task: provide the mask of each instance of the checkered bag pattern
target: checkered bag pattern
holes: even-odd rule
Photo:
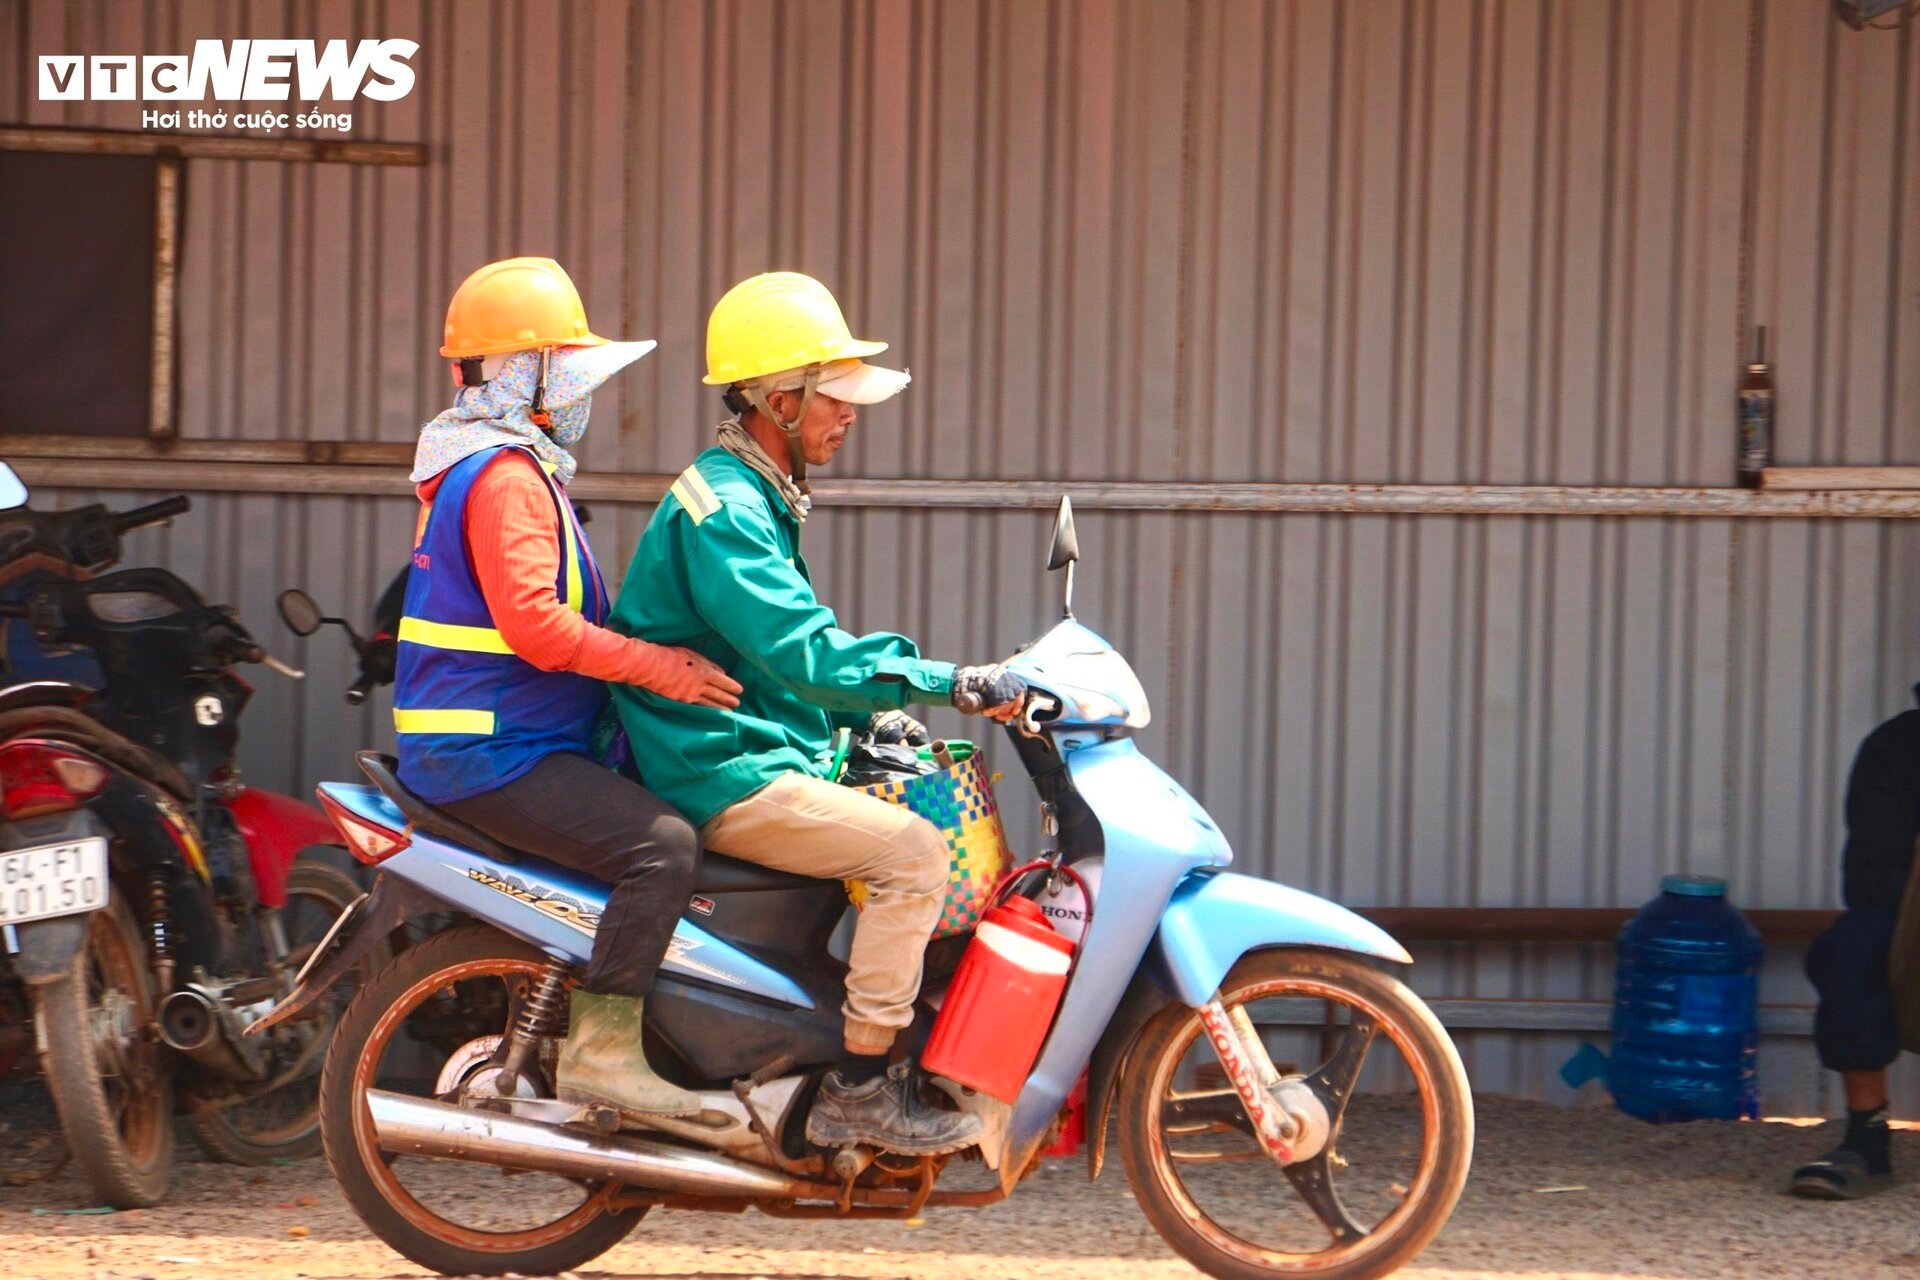
[[[1013,863],[982,754],[976,752],[950,769],[909,778],[852,788],[911,810],[941,830],[950,854],[949,882],[941,917],[932,937],[941,938],[971,932],[987,906],[992,890]],[[866,886],[857,880],[847,885],[856,907],[865,904]]]

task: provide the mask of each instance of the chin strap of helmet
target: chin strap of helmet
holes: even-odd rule
[[[552,421],[551,414],[546,407],[546,399],[550,370],[551,347],[542,347],[539,351],[539,372],[531,404],[530,419],[537,426],[543,430],[550,430]]]
[[[807,478],[806,463],[801,436],[801,427],[807,415],[819,381],[822,366],[810,365],[804,372],[799,408],[791,422],[783,421],[772,409],[762,388],[754,383],[743,384],[740,388],[749,404],[769,422],[781,429],[786,436],[790,474],[795,486],[802,495],[810,496],[810,486]]]

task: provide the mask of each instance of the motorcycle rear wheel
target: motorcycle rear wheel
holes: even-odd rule
[[[90,914],[87,943],[77,952],[71,971],[57,980],[29,987],[43,1040],[42,1067],[71,1155],[97,1195],[117,1210],[158,1205],[168,1189],[174,1149],[174,1094],[163,1053],[155,1038],[142,1033],[151,1023],[154,998],[145,942],[124,898],[115,892],[107,906]]]
[[[1326,951],[1278,949],[1252,953],[1235,965],[1220,986],[1225,1008],[1268,1000],[1315,1000],[1328,1008],[1327,1026],[1296,1033],[1327,1071],[1357,1048],[1330,1136],[1317,1159],[1280,1169],[1257,1147],[1240,1104],[1223,1080],[1212,1090],[1176,1085],[1176,1072],[1217,1071],[1197,1011],[1178,1002],[1148,1021],[1127,1060],[1119,1087],[1117,1139],[1129,1183],[1143,1212],[1166,1243],[1200,1270],[1221,1280],[1268,1280],[1283,1275],[1321,1280],[1375,1280],[1404,1266],[1441,1231],[1465,1186],[1474,1140],[1473,1104],[1465,1071],[1451,1039],[1428,1007],[1397,979],[1357,957]],[[1357,1089],[1370,1045],[1397,1050],[1384,1083],[1411,1082],[1411,1091],[1370,1093]],[[1386,1143],[1361,1143],[1351,1165],[1338,1150],[1349,1111],[1361,1111],[1365,1138],[1386,1137]],[[1338,1185],[1370,1178],[1347,1189],[1366,1198],[1362,1219],[1382,1214],[1369,1228],[1343,1205]],[[1279,1063],[1283,1075],[1315,1076]],[[1282,1211],[1290,1206],[1305,1211],[1289,1220]],[[1270,1177],[1272,1204],[1264,1195]]]
[[[235,1106],[188,1117],[189,1130],[209,1157],[223,1162],[255,1167],[310,1157],[320,1152],[317,1081],[320,1061],[316,1052],[305,1074],[276,1089]],[[332,924],[363,891],[346,873],[317,861],[301,860],[294,865],[286,881],[288,942],[295,948],[318,943]],[[346,1000],[342,997],[330,1012],[275,1029],[272,1035],[282,1041],[281,1057],[297,1038],[299,1049],[309,1048],[313,1039],[326,1040]],[[377,970],[384,955],[384,947],[357,968],[344,985],[359,987]]]
[[[364,1099],[366,1090],[378,1084],[386,1051],[410,1015],[457,983],[523,983],[538,979],[548,963],[543,953],[486,925],[457,926],[405,950],[368,982],[348,1005],[334,1032],[321,1074],[320,1125],[327,1161],[346,1198],[366,1226],[387,1245],[419,1265],[446,1275],[551,1275],[574,1270],[611,1249],[635,1229],[646,1209],[610,1211],[593,1200],[600,1184],[584,1187],[579,1205],[555,1219],[524,1229],[499,1231],[451,1219],[421,1199],[394,1172],[395,1159],[380,1151]],[[521,1191],[518,1178],[501,1183],[501,1195],[510,1199]]]

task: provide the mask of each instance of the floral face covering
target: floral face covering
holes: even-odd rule
[[[513,352],[492,379],[482,386],[459,388],[452,406],[422,427],[410,480],[417,484],[430,479],[477,452],[507,444],[524,445],[544,463],[561,486],[569,484],[578,466],[569,450],[584,435],[590,418],[592,392],[613,375],[651,350],[656,344],[650,341],[554,349],[550,356],[546,400],[552,426],[544,430],[532,421],[531,408],[539,371],[538,351]]]

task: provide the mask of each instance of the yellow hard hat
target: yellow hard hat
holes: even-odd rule
[[[591,333],[579,293],[565,270],[554,260],[541,257],[519,257],[491,263],[476,270],[461,283],[448,306],[440,355],[454,360],[549,347],[604,345],[608,340]]]
[[[886,349],[887,343],[854,339],[834,295],[818,281],[801,273],[775,272],[753,276],[730,289],[713,308],[707,330],[708,385],[726,386],[788,371],[877,354]]]

